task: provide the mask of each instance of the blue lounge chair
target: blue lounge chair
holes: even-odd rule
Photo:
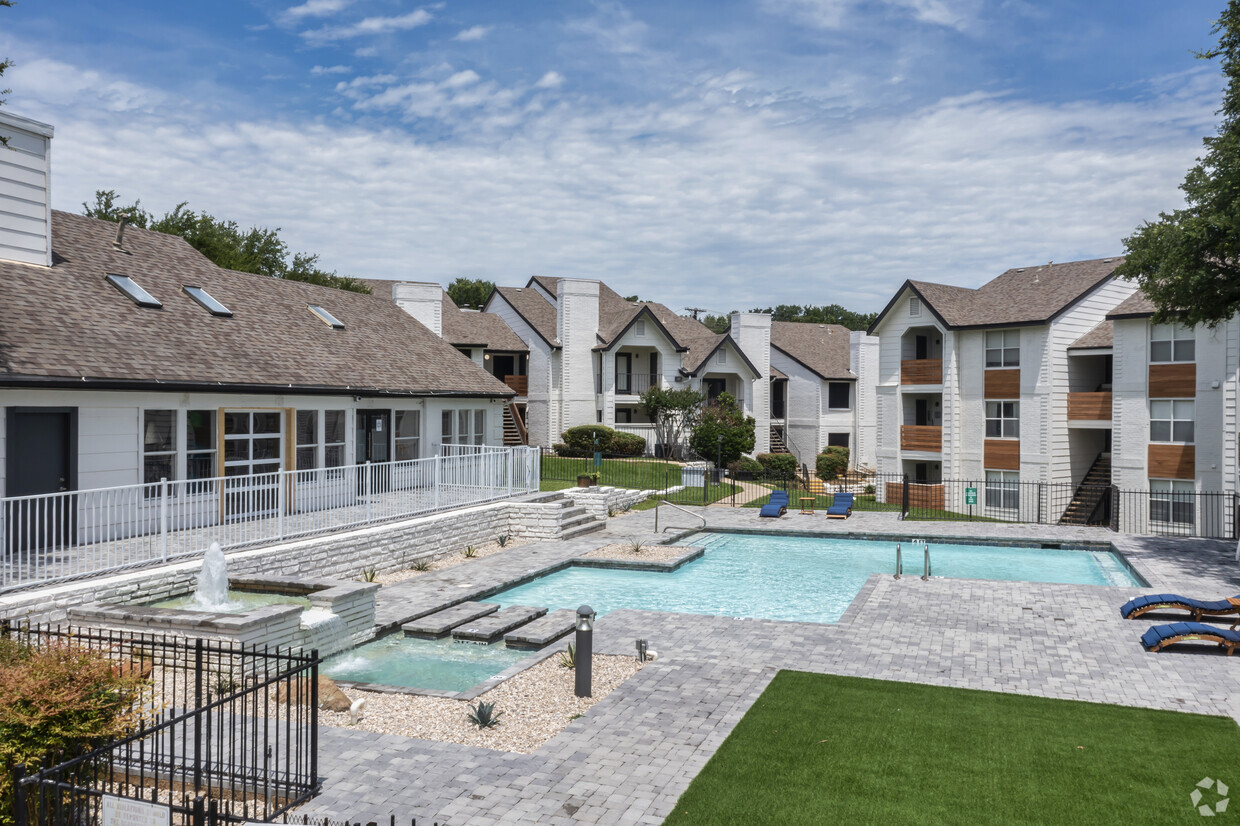
[[[781,517],[786,511],[788,506],[789,498],[787,491],[775,491],[771,493],[768,503],[760,508],[759,517]]]
[[[1191,615],[1192,620],[1197,621],[1204,615],[1240,614],[1240,595],[1232,598],[1208,601],[1194,599],[1174,594],[1157,594],[1137,597],[1124,604],[1120,609],[1120,616],[1126,619],[1134,619],[1149,611],[1172,609],[1188,611]]]
[[[1173,644],[1189,641],[1199,641],[1214,642],[1226,649],[1229,657],[1240,644],[1240,631],[1220,628],[1206,623],[1196,622],[1183,622],[1150,627],[1141,637],[1141,642],[1148,651],[1155,652]]]
[[[827,519],[836,518],[841,518],[845,519],[851,516],[854,499],[853,493],[842,492],[834,494],[831,506],[827,509],[826,513]]]

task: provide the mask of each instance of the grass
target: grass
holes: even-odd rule
[[[681,465],[656,459],[643,459],[639,457],[623,460],[602,460],[601,466],[596,468],[592,459],[551,456],[543,456],[541,468],[541,490],[559,490],[575,486],[577,475],[597,472],[601,475],[597,484],[636,489],[649,489],[658,490],[681,484]]]
[[[1199,823],[1201,818],[1189,800],[1196,783],[1206,776],[1240,784],[1240,731],[1233,719],[905,683],[781,671],[690,785],[665,823],[669,826],[696,824],[953,823]],[[1202,802],[1213,803],[1217,798],[1211,790]]]
[[[974,514],[969,514],[929,508],[910,508],[906,521],[964,521],[1002,523],[1011,521]],[[899,512],[902,507],[898,504],[877,502],[874,494],[860,494],[855,496],[853,507],[854,513],[869,511]],[[815,510],[823,510],[833,504],[834,494],[827,493],[815,495]],[[803,491],[792,489],[789,493],[789,511],[796,511],[800,509],[800,497],[807,494]],[[745,504],[746,508],[759,508],[769,502],[769,495]]]

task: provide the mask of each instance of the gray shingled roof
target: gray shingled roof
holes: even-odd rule
[[[461,346],[473,345],[496,351],[528,352],[528,347],[507,325],[498,315],[482,312],[461,310],[445,292],[443,296],[442,321],[443,336],[450,343]]]
[[[53,211],[53,268],[0,262],[0,385],[70,383],[74,386],[158,386],[162,388],[268,389],[272,392],[344,392],[363,395],[509,395],[513,392],[420,324],[391,301],[378,297],[218,268],[180,238],[133,227],[126,228],[123,253],[112,248],[116,224]],[[130,276],[163,304],[162,310],[139,307],[104,279],[108,273]],[[201,286],[235,313],[231,318],[212,316],[182,291],[183,285]],[[309,304],[322,305],[346,326],[334,330],[307,310]]]
[[[856,376],[850,370],[850,330],[840,325],[773,321],[771,332],[772,345],[816,374],[822,379],[836,379],[855,380]]]
[[[496,292],[549,344],[559,347],[556,312],[556,308],[534,288],[497,287]]]
[[[1107,319],[1126,318],[1136,318],[1153,316],[1158,308],[1143,292],[1139,290],[1117,306],[1107,315]]]
[[[1113,346],[1113,321],[1105,320],[1070,345],[1067,349],[1085,349],[1108,348]]]

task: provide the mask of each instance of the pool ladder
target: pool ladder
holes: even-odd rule
[[[916,545],[920,544],[923,548],[923,573],[921,577],[922,581],[927,581],[932,575],[932,566],[928,543],[924,540],[913,540],[911,544]],[[903,573],[902,551],[901,544],[897,542],[896,553],[896,571],[894,577],[896,579],[900,579]]]

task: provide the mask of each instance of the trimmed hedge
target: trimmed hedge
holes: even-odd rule
[[[818,455],[816,462],[816,476],[823,481],[832,481],[847,470],[849,463],[849,449],[841,446],[828,446],[824,453]]]
[[[575,426],[565,431],[562,435],[563,442],[554,444],[553,448],[558,455],[568,457],[590,457],[596,451],[612,455],[639,456],[645,453],[646,440],[638,435],[620,432],[601,424]]]
[[[747,457],[743,457],[728,464],[727,468],[730,474],[746,473],[753,474],[761,474],[765,471],[763,465],[754,459]]]
[[[780,477],[791,477],[797,474],[797,464],[796,457],[788,453],[764,453],[757,455],[756,459],[768,475]]]
[[[643,437],[633,434],[614,431],[611,446],[611,452],[618,455],[629,456],[639,456],[645,454],[646,441]]]

